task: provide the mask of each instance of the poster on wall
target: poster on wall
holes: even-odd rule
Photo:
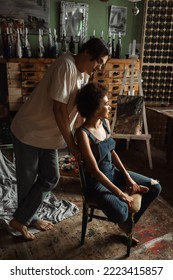
[[[115,5],[111,6],[109,21],[109,32],[111,35],[118,34],[119,32],[123,35],[126,35],[126,31],[127,13],[127,7],[113,6]]]
[[[60,35],[61,37],[66,36],[66,39],[69,40],[72,35],[76,40],[79,35],[82,41],[86,40],[87,35],[88,19],[88,4],[82,3],[69,2],[65,1],[61,1],[61,5],[60,24]]]
[[[30,34],[34,34],[38,33],[39,28],[46,32],[48,31],[49,21],[49,4],[50,0],[24,0],[26,1],[20,0],[0,0],[0,22],[2,27],[5,24],[9,23],[13,24],[14,19],[22,20],[24,21],[24,25],[28,28]]]

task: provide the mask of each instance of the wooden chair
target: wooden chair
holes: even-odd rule
[[[81,245],[83,245],[85,241],[85,237],[87,228],[87,224],[89,221],[91,222],[93,218],[101,220],[103,220],[111,222],[103,213],[104,212],[98,212],[102,214],[95,214],[95,210],[99,210],[101,211],[100,207],[94,202],[86,198],[86,187],[87,189],[83,166],[83,162],[82,161],[78,163],[79,167],[79,172],[81,185],[83,201],[82,223],[81,241]],[[132,241],[132,234],[134,223],[133,219],[134,213],[138,212],[141,206],[141,194],[134,194],[134,202],[133,209],[129,216],[129,232],[127,236],[127,254],[126,252],[127,257],[130,256],[130,253]]]

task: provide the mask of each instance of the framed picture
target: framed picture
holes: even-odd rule
[[[69,42],[71,36],[75,37],[73,38],[75,39],[79,37],[80,35],[81,40],[84,42],[87,36],[88,16],[88,4],[82,3],[71,2],[61,1],[61,5],[60,24],[60,37],[66,36],[66,38]]]
[[[113,6],[115,5],[111,6],[109,21],[109,34],[114,35],[114,34],[118,34],[119,32],[123,35],[126,35],[126,31],[127,13],[127,7]]]
[[[1,7],[0,12],[0,16],[1,22],[4,21],[13,21],[13,19],[23,20],[24,21],[24,25],[28,28],[30,34],[37,34],[39,29],[41,29],[45,32],[49,31],[48,30],[49,22],[49,1],[51,0],[27,0],[23,1],[19,0],[0,0],[0,5]]]

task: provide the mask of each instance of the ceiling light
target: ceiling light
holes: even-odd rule
[[[137,16],[135,15],[139,14],[139,8],[137,6],[137,2],[142,1],[140,0],[127,0],[130,2],[134,3],[134,8],[133,6],[132,10],[133,15]]]
[[[137,7],[137,3],[134,3],[134,8],[133,6],[132,10],[133,15],[137,16],[135,15],[139,14],[139,8]]]

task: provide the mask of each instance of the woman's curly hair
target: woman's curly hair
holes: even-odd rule
[[[101,103],[101,101],[108,91],[108,89],[105,85],[98,83],[89,83],[87,84],[79,90],[77,95],[76,100],[77,109],[81,116],[85,118],[89,118],[93,116],[99,108]]]

